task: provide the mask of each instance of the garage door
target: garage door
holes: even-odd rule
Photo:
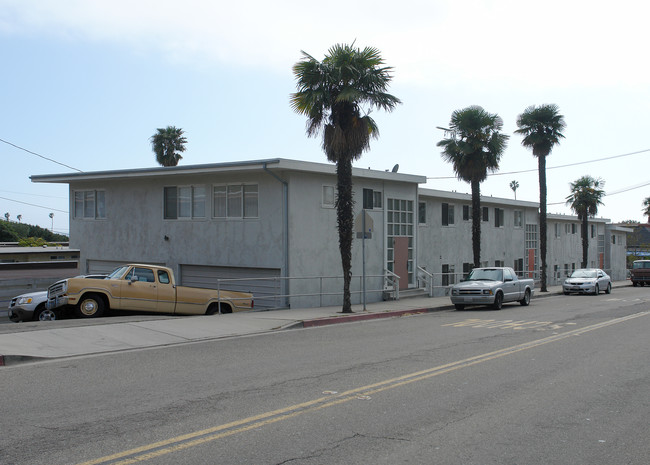
[[[129,262],[120,261],[94,260],[87,260],[86,273],[89,274],[108,274],[110,273],[119,266],[127,264]],[[161,263],[145,262],[148,264],[156,265],[165,266],[165,265]]]
[[[254,296],[255,309],[282,307],[284,299],[280,297],[281,289],[280,269],[226,267],[219,267],[199,265],[180,265],[181,275],[181,285],[193,287],[230,290],[234,291],[251,292]]]

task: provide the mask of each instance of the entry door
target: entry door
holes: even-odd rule
[[[393,237],[394,251],[394,273],[400,277],[399,289],[401,290],[408,289],[409,285],[408,268],[408,237]]]

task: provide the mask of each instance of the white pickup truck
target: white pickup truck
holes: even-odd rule
[[[528,306],[534,291],[534,279],[519,279],[513,269],[508,267],[488,267],[486,268],[475,268],[471,271],[466,279],[453,286],[450,293],[451,300],[457,310],[463,310],[466,305],[488,305],[497,310],[501,309],[503,303],[510,302],[518,302],[523,306]]]

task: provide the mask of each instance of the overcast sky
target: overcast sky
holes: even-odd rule
[[[548,0],[544,2],[443,0],[350,2],[250,1],[229,2],[146,0],[0,0],[0,49],[2,53],[0,139],[41,155],[35,155],[1,142],[0,214],[22,215],[22,221],[52,228],[49,212],[54,212],[54,231],[68,232],[68,185],[34,184],[30,175],[157,166],[149,139],[157,128],[172,125],[185,129],[188,143],[180,165],[236,161],[278,157],[326,163],[319,139],[306,138],[305,118],[292,112],[288,96],[296,90],[292,67],[304,51],[319,59],[337,42],[377,47],[394,71],[390,92],[404,102],[391,113],[374,112],[381,136],[354,166],[384,170],[399,164],[399,172],[430,177],[425,187],[470,193],[469,184],[456,180],[451,165],[443,161],[436,143],[445,135],[436,126],[448,126],[452,111],[476,104],[501,116],[510,139],[498,173],[482,184],[482,194],[513,199],[510,181],[518,180],[517,200],[539,201],[537,161],[521,144],[521,137],[514,134],[517,116],[531,105],[557,103],[567,123],[565,138],[547,159],[549,213],[571,213],[564,204],[571,182],[586,174],[604,179],[607,194],[598,214],[613,221],[642,220],[642,200],[650,195],[650,78],[648,24],[650,4],[643,0],[608,2],[600,1]]]

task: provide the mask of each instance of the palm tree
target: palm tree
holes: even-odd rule
[[[479,268],[480,264],[481,213],[480,208],[480,183],[486,179],[489,172],[497,171],[501,157],[507,145],[508,136],[500,133],[503,123],[502,119],[496,114],[487,113],[481,106],[471,106],[465,109],[453,111],[450,123],[451,138],[441,140],[437,145],[443,148],[442,157],[452,164],[454,171],[459,179],[470,183],[472,195],[472,234],[474,266]]]
[[[184,132],[181,128],[177,128],[174,126],[167,126],[165,129],[158,128],[156,133],[150,138],[157,162],[162,166],[166,167],[171,166],[176,166],[182,157],[180,153],[186,150],[185,146],[187,139],[183,136]]]
[[[510,187],[513,191],[514,193],[515,199],[516,201],[516,191],[519,187],[519,185],[518,181],[514,180],[510,182]]]
[[[323,137],[322,146],[328,160],[336,164],[337,180],[337,191],[336,202],[339,243],[344,278],[343,313],[352,313],[350,300],[351,254],[353,230],[352,162],[360,157],[364,151],[368,150],[371,137],[378,137],[378,127],[368,113],[374,108],[392,111],[401,100],[386,92],[392,78],[391,67],[386,67],[378,49],[367,47],[362,50],[351,45],[337,44],[329,49],[321,62],[302,51],[303,58],[292,67],[296,78],[297,91],[291,95],[291,106],[298,113],[307,116],[306,131],[308,136],[318,136],[322,131]],[[368,105],[368,112],[362,112],[361,105]]]
[[[534,156],[538,158],[538,166],[540,201],[540,232],[541,292],[547,292],[546,260],[547,248],[547,196],[546,173],[546,158],[551,152],[553,148],[564,136],[562,132],[566,126],[563,115],[559,114],[559,106],[552,104],[546,104],[538,107],[530,105],[523,113],[518,116],[517,123],[518,129],[514,132],[523,136],[522,145],[532,150]]]
[[[644,199],[643,204],[644,207],[643,212],[644,216],[647,216],[648,218],[648,223],[650,223],[650,197],[648,197]]]
[[[566,199],[566,203],[577,215],[582,222],[582,245],[583,251],[582,264],[582,268],[586,268],[588,261],[588,218],[593,217],[597,214],[599,205],[603,205],[602,200],[606,192],[601,188],[605,185],[603,179],[596,179],[588,175],[586,175],[571,183],[570,185],[571,193]]]

